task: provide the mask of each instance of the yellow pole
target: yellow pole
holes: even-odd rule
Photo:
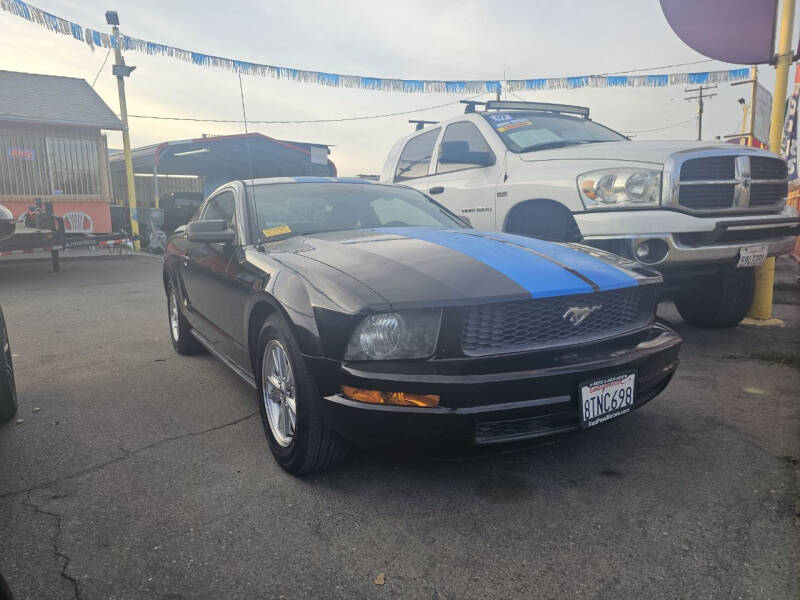
[[[784,102],[787,91],[789,69],[793,58],[792,43],[792,33],[795,8],[795,0],[782,0],[781,18],[779,28],[778,49],[776,67],[776,74],[771,115],[769,142],[769,151],[780,153],[781,142],[784,120]],[[756,268],[755,296],[748,317],[757,320],[767,320],[771,318],[772,312],[775,261],[774,257],[770,257],[760,266]]]
[[[139,229],[135,190],[135,183],[133,171],[128,122],[127,106],[124,85],[124,78],[123,74],[117,74],[117,81],[120,109],[120,114],[123,127],[122,134],[127,186],[127,193],[131,224],[131,234],[134,238],[134,250],[140,250],[140,244],[138,240]],[[119,43],[114,47],[115,65],[120,66],[125,66]],[[113,25],[112,29],[113,37],[119,40],[119,26]]]

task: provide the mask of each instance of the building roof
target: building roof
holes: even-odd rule
[[[8,71],[0,70],[0,120],[80,126],[97,127],[108,130],[122,130],[121,121],[84,79]]]

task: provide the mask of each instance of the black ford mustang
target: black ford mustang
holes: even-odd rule
[[[680,336],[653,318],[660,275],[619,257],[579,245],[555,244],[518,236],[477,231],[426,196],[407,187],[373,184],[351,179],[299,178],[231,182],[215,191],[204,204],[197,219],[169,239],[163,270],[172,343],[182,355],[206,348],[256,388],[268,444],[278,463],[293,474],[322,469],[344,458],[349,443],[390,448],[495,444],[520,441],[592,426],[640,407],[664,389],[677,367]]]

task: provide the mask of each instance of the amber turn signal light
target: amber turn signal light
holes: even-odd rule
[[[389,392],[373,390],[368,390],[342,385],[341,387],[343,395],[347,398],[356,401],[374,404],[394,405],[399,406],[432,407],[438,406],[440,397],[437,395],[413,394],[401,392]]]

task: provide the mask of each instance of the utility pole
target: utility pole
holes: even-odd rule
[[[792,34],[795,12],[795,0],[783,0],[779,23],[778,47],[775,66],[776,72],[772,106],[769,139],[769,150],[780,154],[784,120],[784,102],[787,90],[789,69],[793,59]],[[768,257],[763,264],[756,268],[755,294],[753,303],[745,323],[767,325],[781,325],[782,321],[772,318],[772,311],[775,261],[775,257]]]
[[[700,86],[696,88],[689,89],[685,89],[685,93],[698,92],[698,95],[685,98],[684,99],[688,101],[697,100],[698,102],[698,135],[697,139],[698,141],[702,140],[702,121],[704,109],[704,99],[706,100],[718,95],[716,94],[706,94],[704,97],[703,91],[717,88],[717,84],[712,86]]]
[[[116,76],[119,97],[120,113],[123,128],[122,133],[127,186],[128,205],[130,214],[131,228],[131,234],[134,239],[134,246],[135,250],[140,250],[138,218],[135,191],[135,183],[132,162],[124,79],[137,67],[126,65],[121,53],[119,31],[119,19],[116,11],[106,11],[106,23],[112,26],[112,46],[114,50],[115,62],[111,72]]]

